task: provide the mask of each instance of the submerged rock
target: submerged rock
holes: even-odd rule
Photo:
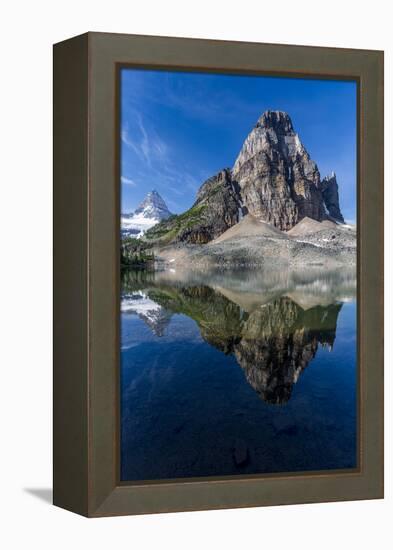
[[[249,451],[246,442],[242,439],[237,438],[234,444],[233,453],[233,457],[234,461],[237,466],[242,466],[246,464],[249,460]]]

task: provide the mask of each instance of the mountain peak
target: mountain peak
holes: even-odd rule
[[[282,111],[278,111],[266,110],[260,117],[257,122],[256,127],[270,128],[281,134],[286,133],[290,133],[294,131],[292,122],[290,116],[286,112]]]
[[[134,236],[139,237],[144,234],[144,232],[163,220],[167,219],[172,215],[167,206],[164,200],[158,192],[154,190],[149,191],[142,202],[138,206],[134,213],[127,214],[123,214],[121,222],[122,232],[122,236]]]
[[[256,156],[263,154],[275,162],[278,157],[286,161],[286,163],[293,164],[298,156],[302,157],[309,162],[309,156],[293,126],[291,119],[287,113],[283,111],[275,111],[267,110],[262,114],[244,142],[233,168],[233,173],[236,176],[243,166]],[[310,170],[315,167],[310,165]]]
[[[268,222],[282,230],[288,230],[304,217],[309,217],[318,221],[325,219],[327,215],[320,187],[320,175],[317,165],[310,157],[294,128],[290,116],[284,111],[267,110],[262,114],[244,142],[233,168],[232,175],[240,187],[242,199],[248,211],[257,218]],[[332,195],[332,202],[337,202]]]
[[[171,214],[164,200],[161,196],[155,189],[149,191],[144,199],[135,211],[135,215],[142,215],[147,218],[152,218],[156,219],[160,221],[170,216]]]
[[[162,198],[159,194],[154,188],[153,190],[149,191],[146,196],[149,197],[159,197],[161,200]]]

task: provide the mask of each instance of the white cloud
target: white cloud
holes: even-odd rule
[[[182,197],[190,194],[193,199],[201,183],[189,171],[186,166],[179,165],[178,160],[174,160],[170,146],[162,140],[149,119],[143,118],[141,114],[132,109],[131,115],[122,128],[121,137],[123,143],[131,152],[137,156],[139,160],[138,165],[142,164],[143,168],[139,172],[139,188],[144,179],[150,187],[160,187],[175,196]],[[134,181],[122,175],[121,182],[132,186],[136,185]]]
[[[122,142],[144,162],[150,167],[155,161],[164,161],[167,159],[169,149],[166,143],[161,139],[153,128],[147,128],[139,112],[133,111],[131,120],[134,122],[134,127],[132,132],[130,132],[128,123],[122,128],[121,135]]]
[[[138,143],[132,140],[130,136],[127,128],[123,128],[121,132],[121,139],[124,144],[130,149],[134,151],[139,157],[140,155],[140,149]]]
[[[134,186],[135,188],[136,184],[135,181],[131,179],[124,176],[121,176],[121,183],[127,185]]]

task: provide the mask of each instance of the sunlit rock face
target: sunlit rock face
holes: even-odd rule
[[[316,164],[310,157],[294,129],[289,115],[281,111],[267,111],[259,119],[246,139],[233,167],[232,176],[239,184],[243,203],[251,214],[272,224],[282,230],[289,230],[305,216],[322,222],[327,217],[320,185],[320,174]]]

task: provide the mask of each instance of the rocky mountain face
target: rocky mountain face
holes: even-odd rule
[[[330,217],[339,222],[344,224],[344,219],[340,210],[339,201],[338,185],[336,179],[336,175],[333,171],[330,176],[326,176],[321,182],[321,186],[322,194],[325,204],[327,210],[328,210]]]
[[[201,209],[201,215],[199,220],[180,235],[180,240],[188,240],[192,238],[193,242],[205,243],[217,237],[238,222],[241,205],[239,194],[239,188],[236,182],[232,180],[230,169],[224,169],[214,176],[205,181],[198,191],[196,201],[194,206]]]
[[[168,218],[172,215],[163,199],[157,191],[151,190],[133,213],[131,212],[121,215],[121,231],[122,237],[132,236],[135,237],[140,237],[146,231],[155,225]]]
[[[191,209],[180,215],[174,216],[148,231],[146,235],[146,239],[160,239],[164,242],[185,242],[203,244],[208,242],[217,237],[238,222],[241,208],[240,189],[236,182],[232,180],[230,169],[223,169],[217,174],[205,181],[198,191],[196,200]]]
[[[326,214],[323,202],[322,191],[320,187],[320,175],[316,164],[311,159],[293,128],[290,117],[286,113],[279,111],[267,111],[258,120],[256,125],[246,139],[232,170],[232,176],[239,184],[243,202],[249,213],[270,223],[282,230],[288,230],[304,217],[308,217],[320,221],[326,218]]]
[[[311,158],[294,129],[289,115],[281,111],[266,111],[259,119],[244,142],[232,169],[225,169],[203,183],[198,192],[196,201],[191,209],[167,225],[160,227],[158,232],[148,233],[147,238],[165,237],[167,242],[175,242],[202,243],[209,242],[240,221],[244,214],[249,213],[283,231],[289,230],[306,217],[320,222],[332,218],[339,223],[344,221],[340,210],[337,179],[334,173],[322,180],[317,165]]]

